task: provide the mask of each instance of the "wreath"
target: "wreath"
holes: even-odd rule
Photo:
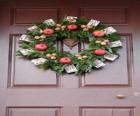
[[[118,50],[118,49],[122,47],[121,37],[120,36],[114,28],[94,19],[89,20],[85,18],[79,18],[71,16],[67,16],[58,23],[57,23],[52,19],[45,20],[45,21],[41,23],[37,23],[30,27],[26,29],[26,34],[21,35],[19,39],[19,48],[17,51],[17,55],[27,59],[31,60],[31,62],[37,66],[37,67],[45,69],[50,69],[54,71],[58,74],[66,73],[70,73],[81,74],[91,72],[92,70],[96,70],[101,68],[105,66],[105,61],[110,61],[110,62],[114,61],[119,57]],[[72,49],[72,48],[78,44],[82,43],[86,43],[89,47],[87,49],[83,49],[77,53],[75,54],[66,51],[58,50],[56,45],[57,41],[63,42],[66,45]]]

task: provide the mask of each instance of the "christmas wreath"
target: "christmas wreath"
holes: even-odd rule
[[[27,29],[26,34],[21,35],[19,39],[19,48],[17,52],[17,55],[27,59],[31,60],[31,62],[37,66],[37,67],[45,69],[50,69],[54,71],[58,74],[61,74],[65,72],[68,73],[73,73],[80,74],[87,73],[95,69],[101,68],[101,67],[105,66],[105,62],[108,61],[114,61],[119,57],[118,50],[118,49],[122,47],[121,37],[120,36],[114,28],[94,19],[89,20],[85,18],[79,18],[71,16],[66,16],[61,22],[57,23],[52,19],[45,20],[45,21],[41,23],[37,23]],[[57,49],[56,44],[57,41],[60,41],[72,49],[72,47],[73,47],[79,43],[83,42],[88,44],[88,49],[84,49],[79,52],[80,53],[73,54],[69,52],[63,51]]]

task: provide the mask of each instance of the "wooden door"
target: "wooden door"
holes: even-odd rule
[[[44,0],[37,1],[31,0],[23,0],[25,1],[14,0],[8,1],[2,0],[0,3],[0,70],[0,116],[139,116],[140,112],[140,81],[139,62],[140,56],[139,52],[140,48],[140,13],[139,2],[135,1],[131,2],[126,0],[124,1],[120,0],[114,1],[110,0],[102,1],[91,0],[87,1],[82,0],[72,1]],[[45,71],[38,69],[28,61],[15,57],[15,53],[18,46],[18,39],[20,35],[24,33],[26,28],[31,25],[32,22],[42,21],[49,18],[52,18],[59,21],[65,15],[83,16],[100,20],[115,27],[121,35],[123,39],[123,49],[120,50],[120,59],[113,63],[108,63],[106,67],[99,71],[93,71],[89,74],[79,76],[65,74],[60,76],[49,70]],[[67,46],[58,43],[58,47],[62,48],[66,51],[77,52],[79,47],[75,46],[71,51]],[[81,49],[86,46],[87,45],[82,45]]]

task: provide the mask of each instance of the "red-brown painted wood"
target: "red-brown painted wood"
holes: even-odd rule
[[[92,0],[87,1],[81,0],[74,1],[40,0],[41,1],[27,0],[22,1],[16,0],[6,1],[2,0],[0,3],[0,55],[0,116],[74,116],[139,116],[140,112],[140,82],[139,61],[140,57],[139,53],[140,47],[139,45],[140,41],[139,36],[140,38],[140,10],[139,6],[140,2],[136,1],[131,2],[130,0],[119,0],[115,1],[109,0],[104,1]],[[116,62],[108,63],[106,67],[99,71],[93,71],[92,73],[84,75],[78,77],[72,74],[70,75],[67,74],[58,76],[53,72],[49,70],[45,71],[38,69],[28,61],[15,57],[15,53],[18,46],[18,39],[21,34],[25,33],[25,29],[33,22],[43,21],[48,18],[54,18],[55,20],[59,20],[66,15],[73,15],[78,16],[98,19],[114,26],[122,36],[124,47],[120,51],[121,57]],[[70,51],[74,53],[81,49],[87,48],[87,44],[76,45],[72,50],[59,41],[57,45],[60,50]]]

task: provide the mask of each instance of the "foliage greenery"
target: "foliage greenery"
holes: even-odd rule
[[[109,44],[102,45],[99,43],[96,42],[98,41],[102,41],[107,40],[110,42],[116,41],[121,39],[119,34],[118,33],[114,33],[106,35],[106,33],[104,36],[100,37],[93,36],[93,34],[92,33],[97,30],[102,30],[108,27],[108,25],[101,23],[100,22],[98,26],[92,26],[92,27],[85,30],[80,26],[84,25],[87,25],[89,21],[88,19],[84,18],[76,18],[78,19],[74,22],[67,21],[65,17],[63,20],[59,22],[59,27],[55,24],[56,25],[49,25],[43,22],[44,23],[36,23],[37,29],[33,30],[27,30],[26,32],[26,36],[27,34],[31,41],[32,42],[23,41],[20,43],[19,48],[21,48],[17,51],[17,55],[25,58],[30,60],[38,58],[43,58],[47,59],[47,62],[46,62],[37,66],[40,68],[46,69],[50,69],[54,71],[59,74],[61,74],[65,72],[65,67],[69,64],[61,64],[59,61],[60,58],[64,57],[68,57],[72,59],[72,64],[74,64],[76,66],[77,70],[76,74],[81,74],[89,72],[95,68],[95,62],[93,62],[97,59],[102,61],[105,62],[106,60],[103,55],[97,55],[93,53],[93,51],[99,49],[103,49],[109,53],[112,54],[118,54],[117,52],[120,47],[116,47],[112,48]],[[83,56],[88,56],[85,58],[77,58],[75,54],[57,49],[57,42],[63,42],[64,38],[65,40],[66,38],[75,39],[75,40],[79,40],[80,43],[84,43],[89,46],[88,47],[87,49],[79,51],[80,52],[76,54],[79,54]],[[35,39],[36,37],[40,37],[43,35],[44,35],[42,31],[47,28],[49,28],[54,30],[54,33],[44,38]],[[38,44],[40,43],[44,43],[48,45],[48,49],[43,51],[36,50],[34,47],[37,43]],[[20,50],[21,49],[30,49],[33,51],[26,55],[26,56],[21,53]],[[67,26],[72,24],[77,25],[78,28],[75,30],[71,30],[67,29]],[[46,54],[52,54],[55,53],[56,55],[56,59],[52,59],[46,56]],[[58,28],[60,29],[56,30],[56,28]]]

